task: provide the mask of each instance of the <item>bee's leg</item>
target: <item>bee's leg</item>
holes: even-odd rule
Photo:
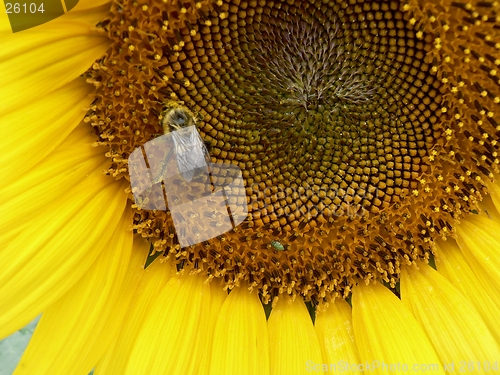
[[[213,147],[210,141],[204,140],[203,141],[203,142],[206,148],[209,153],[212,151]]]
[[[203,121],[204,117],[200,112],[194,111],[193,111],[195,122],[199,122]]]
[[[153,180],[152,180],[154,184],[160,183],[163,179],[163,178],[166,173],[167,166],[170,159],[174,151],[173,149],[169,151],[169,152],[165,158],[160,164],[157,173],[153,176]]]

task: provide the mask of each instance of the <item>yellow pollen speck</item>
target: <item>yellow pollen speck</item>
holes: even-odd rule
[[[134,30],[134,27],[131,25],[128,26],[128,31],[130,32]]]
[[[425,187],[424,190],[427,194],[428,193],[431,191],[431,188],[429,187]]]
[[[222,20],[228,17],[228,14],[225,12],[221,12],[219,16]]]
[[[419,195],[419,191],[415,189],[416,190],[412,190],[412,194],[416,197]]]
[[[160,61],[161,57],[159,54],[155,54],[154,57],[154,59],[158,61],[159,59]]]
[[[144,11],[147,11],[148,10],[148,6],[146,4],[142,6],[142,10]]]
[[[182,7],[180,11],[181,14],[183,14],[187,13],[187,9],[184,7]]]
[[[451,135],[453,134],[453,130],[449,128],[445,130],[445,134],[447,135]]]
[[[411,18],[409,21],[409,22],[411,25],[415,25],[417,20],[415,19],[417,18]]]
[[[134,51],[135,50],[135,46],[131,45],[129,45],[128,48],[130,51]]]

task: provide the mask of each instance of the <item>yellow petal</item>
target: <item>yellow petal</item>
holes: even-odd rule
[[[99,171],[89,177],[74,189],[61,196],[59,201],[55,202],[51,210],[38,213],[33,213],[24,230],[1,250],[2,270],[0,277],[0,338],[21,328],[63,295],[82,277],[105,247],[118,223],[117,219],[123,214],[127,197],[124,192],[125,186],[104,176]]]
[[[66,22],[49,22],[45,24],[43,29],[36,29],[28,33],[22,32],[2,36],[2,46],[0,62],[0,71],[2,71],[2,84],[0,88],[0,96],[2,100],[3,113],[7,113],[17,108],[26,108],[31,102],[43,97],[49,93],[62,87],[76,79],[92,65],[94,61],[102,56],[109,47],[109,41],[105,36],[95,32],[91,32],[91,25],[72,21]]]
[[[481,282],[486,284],[490,282],[495,285],[497,290],[500,290],[500,225],[493,220],[491,220],[481,215],[468,215],[466,219],[462,220],[457,227],[458,241],[465,258],[469,265]]]
[[[40,212],[44,210],[50,211],[55,200],[59,200],[63,193],[70,190],[83,181],[91,173],[99,169],[105,159],[102,154],[102,150],[91,146],[92,138],[88,133],[88,128],[80,126],[68,137],[65,142],[28,173],[19,178],[8,182],[0,187],[0,195],[3,199],[0,205],[0,226],[4,232],[13,227],[17,227],[35,212]]]
[[[126,317],[120,328],[120,332],[113,345],[108,351],[106,355],[97,365],[94,373],[95,375],[104,374],[124,374],[128,360],[130,357],[135,342],[152,306],[156,301],[160,292],[164,287],[173,274],[174,269],[171,261],[161,262],[157,259],[148,268],[144,269],[145,257],[149,253],[150,243],[139,236],[134,239],[134,244],[133,253],[142,255],[140,265],[135,274],[131,275],[131,281],[129,289],[133,293],[132,301],[126,312]]]
[[[269,346],[265,313],[256,291],[250,293],[247,287],[243,285],[232,290],[222,306],[216,326],[212,347],[212,357],[210,371],[210,375],[231,375],[235,374],[248,375],[264,375],[269,374]]]
[[[160,293],[147,315],[146,319],[133,348],[125,373],[127,375],[147,374],[152,375],[177,374],[192,374],[196,372],[200,362],[203,338],[207,333],[206,317],[210,314],[204,308],[210,305],[210,288],[203,275],[183,275],[172,277]]]
[[[110,5],[110,0],[79,0],[79,3],[75,6],[74,10],[92,9],[98,7],[100,7],[104,5]]]
[[[228,295],[219,282],[213,280],[210,284],[210,308],[209,306],[210,315],[207,322],[207,329],[209,333],[206,336],[206,340],[201,346],[206,349],[203,350],[199,368],[197,375],[208,375],[210,371],[210,364],[212,355],[214,331],[222,306]]]
[[[132,251],[132,232],[130,228],[132,221],[132,210],[128,211],[122,218],[115,218],[120,222],[103,252],[85,275],[67,293],[44,312],[26,351],[23,356],[15,373],[16,375],[49,374],[66,374],[75,373],[88,374],[100,357],[102,357],[117,333],[129,301],[122,289]],[[134,267],[141,267],[136,257]]]
[[[69,20],[76,20],[89,23],[89,25],[94,25],[99,21],[103,19],[109,11],[109,0],[79,0],[77,5],[69,12],[54,20],[31,29],[24,30],[22,33],[25,35],[33,34],[47,27],[49,23],[52,28],[54,24],[61,21],[66,22]],[[11,35],[12,31],[7,13],[3,2],[0,2],[0,34]],[[104,12],[103,9],[106,5],[108,11]]]
[[[318,339],[310,316],[306,307],[302,299],[298,298],[294,301],[287,296],[281,296],[271,313],[268,321],[270,356],[270,373],[273,375],[286,375],[303,374],[310,370],[311,366],[322,365],[323,361]]]
[[[440,363],[447,364],[463,361],[482,362],[487,361],[493,358],[500,358],[500,351],[495,340],[473,305],[447,280],[436,271],[426,264],[419,263],[419,270],[407,267],[403,268],[401,278],[401,299],[421,325],[432,343],[440,359]]]
[[[485,200],[486,202],[485,206],[486,206],[488,211],[488,215],[493,215],[497,221],[500,216],[500,184],[497,182],[492,182],[488,180],[484,183],[486,183],[488,190],[489,196],[487,196]]]
[[[437,268],[440,274],[447,278],[472,303],[479,313],[498,343],[500,343],[500,328],[498,322],[500,315],[500,290],[487,278],[483,278],[481,283],[476,275],[471,269],[468,264],[455,241],[451,239],[446,241],[438,241],[437,246],[439,250],[436,260]]]
[[[425,370],[430,371],[434,374],[445,374],[433,347],[422,328],[405,306],[392,292],[380,284],[374,284],[366,285],[362,284],[353,289],[353,324],[355,340],[358,347],[361,363],[364,371],[375,374],[387,374],[412,371],[424,371],[423,366],[435,364],[438,366]]]
[[[351,366],[359,364],[359,355],[355,344],[352,323],[352,314],[351,307],[343,300],[339,300],[329,304],[329,306],[323,311],[317,311],[316,316],[315,326],[320,345],[322,350],[323,360],[328,366],[329,371],[349,372],[351,374],[359,373],[356,366]]]
[[[55,21],[64,22],[69,22],[73,21],[80,22],[84,22],[90,25],[96,25],[100,21],[104,20],[109,13],[112,1],[106,0],[79,0],[78,4],[69,12]]]
[[[62,88],[51,93],[46,93],[41,97],[34,100],[28,105],[24,105],[2,116],[2,129],[7,132],[9,136],[1,137],[0,142],[3,151],[0,157],[0,175],[5,176],[10,176],[10,181],[15,181],[30,172],[34,166],[42,160],[61,144],[77,126],[85,114],[84,107],[89,105],[90,101],[89,95],[92,87],[80,80],[76,80]],[[81,139],[86,143],[97,139],[90,137],[91,128],[87,123],[80,127],[85,130],[85,138]],[[70,154],[76,154],[79,150],[73,150]]]

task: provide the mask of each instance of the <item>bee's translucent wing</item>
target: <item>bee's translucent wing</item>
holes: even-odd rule
[[[172,137],[174,142],[179,172],[185,181],[190,182],[198,170],[206,169],[208,173],[208,166],[210,162],[210,157],[205,145],[197,130],[196,126],[190,126],[172,132]]]

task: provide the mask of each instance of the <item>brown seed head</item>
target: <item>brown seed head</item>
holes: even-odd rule
[[[402,265],[430,258],[434,238],[451,236],[457,219],[476,208],[485,190],[483,182],[498,173],[498,122],[500,46],[495,40],[500,24],[497,2],[356,1],[266,1],[262,0],[150,2],[115,1],[109,18],[99,25],[112,41],[112,49],[87,72],[88,80],[98,87],[97,99],[89,116],[103,144],[109,147],[110,166],[108,173],[117,178],[128,178],[126,160],[132,151],[162,132],[158,118],[164,102],[177,101],[204,118],[197,125],[203,139],[211,144],[212,161],[231,163],[239,167],[244,177],[249,215],[246,221],[234,230],[194,246],[180,250],[169,212],[136,210],[134,226],[138,233],[154,242],[154,250],[173,257],[179,265],[221,280],[229,289],[244,279],[261,291],[264,301],[285,292],[317,302],[348,295],[353,284],[380,278],[395,286]],[[207,210],[205,220],[217,221]]]

